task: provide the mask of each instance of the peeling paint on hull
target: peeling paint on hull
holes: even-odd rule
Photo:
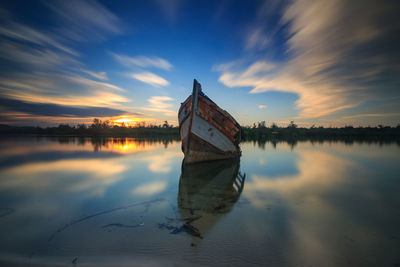
[[[216,160],[239,157],[241,154],[239,144],[241,137],[241,130],[240,126],[229,113],[217,106],[214,102],[201,92],[201,85],[194,79],[193,93],[182,104],[179,110],[178,115],[182,143],[182,147],[185,157],[185,163],[191,163]]]

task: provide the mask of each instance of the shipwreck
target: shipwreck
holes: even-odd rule
[[[178,113],[179,126],[182,143],[182,150],[184,154],[184,163],[191,163],[241,157],[241,152],[239,145],[242,138],[242,129],[236,120],[226,111],[222,109],[209,98],[202,91],[201,85],[194,79],[192,94],[182,103]]]

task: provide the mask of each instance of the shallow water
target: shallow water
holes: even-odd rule
[[[240,161],[223,161],[183,167],[179,141],[150,141],[130,139],[108,139],[104,140],[64,138],[25,137],[1,139],[0,148],[0,264],[73,265],[88,264],[113,265],[120,264],[185,266],[189,265],[240,266],[400,266],[400,149],[398,144],[379,144],[328,142],[317,143],[299,142],[295,144],[279,143],[241,143],[243,153]]]

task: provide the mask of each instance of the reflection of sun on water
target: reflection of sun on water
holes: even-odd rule
[[[137,150],[143,150],[145,146],[131,140],[126,140],[122,143],[113,143],[112,146],[113,150],[118,150],[123,153],[129,152]]]

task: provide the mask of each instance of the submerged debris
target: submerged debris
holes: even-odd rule
[[[62,232],[68,228],[74,225],[95,217],[107,214],[118,211],[140,206],[145,206],[145,211],[147,211],[150,205],[156,202],[161,202],[166,200],[164,199],[161,198],[148,201],[147,201],[119,207],[111,209],[98,212],[72,221],[66,224],[62,227],[58,229],[49,237],[48,242],[52,241],[55,237],[58,234]]]
[[[185,223],[181,225],[176,226],[171,224],[175,220],[171,218],[166,217],[167,221],[167,223],[162,223],[158,224],[158,228],[161,229],[166,229],[170,231],[170,234],[179,234],[184,232],[192,236],[194,236],[202,239],[203,238],[199,230],[199,229],[190,224],[194,221],[202,217],[200,216],[196,217],[191,217],[184,219]]]
[[[186,223],[184,224],[182,225],[184,226],[182,226],[185,232],[191,235],[199,238],[204,238],[201,235],[199,230],[195,227],[190,224]]]

